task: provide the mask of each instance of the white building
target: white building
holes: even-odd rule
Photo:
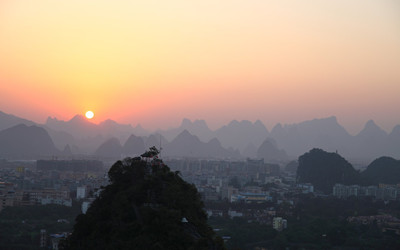
[[[80,186],[82,187],[77,187],[77,191],[76,198],[79,199],[85,199],[87,196],[87,187],[85,186]]]

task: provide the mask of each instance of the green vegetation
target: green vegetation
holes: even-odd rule
[[[378,225],[375,220],[368,224],[362,223],[351,223],[346,219],[351,216],[371,216],[379,214],[381,212],[390,213],[394,215],[399,211],[400,206],[400,202],[396,201],[385,203],[381,201],[374,201],[367,199],[355,199],[343,200],[332,198],[315,198],[305,195],[300,197],[299,203],[291,211],[294,215],[286,217],[288,221],[288,228],[280,232],[273,230],[271,225],[261,225],[257,223],[251,222],[243,218],[236,218],[216,217],[210,218],[209,223],[216,229],[218,234],[228,240],[224,243],[228,249],[252,249],[263,247],[269,249],[384,249],[397,249],[400,244],[400,237],[392,232],[382,232],[382,225]],[[244,207],[251,204],[243,204]],[[248,210],[251,206],[244,208]]]
[[[381,212],[389,212],[394,208],[398,208],[399,202],[397,201],[386,204],[382,201],[374,201],[367,199],[352,199],[344,200],[332,198],[326,199],[318,198],[302,197],[296,206],[293,217],[289,218],[288,223],[288,229],[282,232],[286,241],[287,246],[303,247],[309,249],[316,249],[337,247],[361,249],[397,249],[400,243],[400,238],[396,235],[388,233],[383,233],[375,221],[371,224],[355,223],[351,223],[346,219],[352,216],[370,216],[377,215]]]
[[[260,225],[259,223],[251,222],[250,223],[245,219],[236,217],[232,219],[228,218],[218,217],[210,218],[209,222],[212,227],[217,230],[218,235],[229,238],[226,243],[226,247],[229,249],[247,249],[262,244],[260,243],[272,245],[277,235],[277,231],[273,229],[270,225]]]
[[[146,160],[139,158],[127,158],[114,164],[109,171],[109,176],[111,184],[104,188],[100,195],[92,204],[85,215],[81,215],[77,217],[73,232],[64,244],[64,249],[224,249],[222,239],[216,236],[211,228],[207,223],[207,219],[199,194],[194,186],[183,181],[178,172],[171,172],[169,168],[156,158],[158,151],[154,148],[142,155]]]
[[[17,250],[28,249],[39,249],[40,229],[46,229],[48,233],[68,232],[72,230],[75,217],[81,213],[81,203],[74,202],[72,207],[68,207],[59,205],[45,205],[14,207],[5,207],[0,213],[0,249],[13,249]],[[60,219],[64,219],[69,222],[56,222]]]

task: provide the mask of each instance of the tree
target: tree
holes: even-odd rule
[[[233,178],[229,180],[229,185],[235,187],[233,188],[237,188],[240,189],[241,187],[240,181],[239,180],[237,176],[233,177]]]
[[[100,195],[92,204],[85,215],[78,215],[73,232],[63,244],[64,249],[224,249],[222,241],[217,239],[212,229],[207,225],[207,218],[198,192],[194,185],[187,183],[180,177],[178,172],[172,172],[162,161],[157,158],[158,150],[151,149],[140,157],[132,158],[127,158],[114,164],[109,171],[110,184],[103,189]]]

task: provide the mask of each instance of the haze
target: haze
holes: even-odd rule
[[[0,109],[41,123],[50,115],[66,120],[78,113],[83,115],[88,109],[95,112],[94,123],[109,118],[123,123],[140,124],[148,128],[164,128],[176,126],[185,117],[192,119],[206,119],[213,129],[234,119],[261,120],[270,128],[278,122],[289,123],[335,115],[350,132],[359,132],[367,120],[373,119],[388,132],[400,121],[398,113],[400,105],[400,3],[393,0],[371,1],[367,0],[311,1],[177,1],[32,1],[2,0],[0,6]]]

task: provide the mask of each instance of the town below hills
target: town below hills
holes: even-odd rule
[[[316,119],[288,125],[278,124],[269,131],[261,121],[252,122],[244,120],[239,122],[235,120],[215,130],[211,130],[203,119],[192,121],[184,119],[179,127],[166,130],[148,131],[139,125],[135,127],[110,120],[103,121],[99,124],[94,124],[82,116],[77,115],[68,121],[63,121],[49,117],[45,124],[38,124],[32,121],[9,114],[0,111],[0,158],[13,159],[65,158],[92,157],[110,161],[130,156],[138,155],[146,149],[152,146],[162,148],[162,157],[222,159],[228,159],[237,160],[249,158],[262,158],[265,162],[285,164],[313,148],[318,148],[328,151],[338,152],[351,162],[356,163],[368,163],[382,155],[400,159],[400,125],[395,126],[389,134],[383,130],[371,120],[366,123],[362,131],[356,135],[350,135],[344,127],[340,125],[335,117]]]
[[[368,187],[382,185],[397,189],[400,182],[400,161],[393,158],[384,156],[376,159],[369,164],[364,171],[361,172],[356,170],[348,161],[337,153],[329,152],[319,149],[313,149],[299,157],[296,172],[296,181],[299,183],[311,183],[316,190],[326,194],[330,194],[335,193],[335,185],[340,184],[348,186],[353,186],[352,189],[360,189],[360,186]],[[353,195],[357,196],[361,192],[351,193],[345,195]],[[339,197],[343,196],[344,194],[335,194]],[[394,194],[394,199],[396,199],[397,194]],[[371,195],[367,193],[366,196]]]

